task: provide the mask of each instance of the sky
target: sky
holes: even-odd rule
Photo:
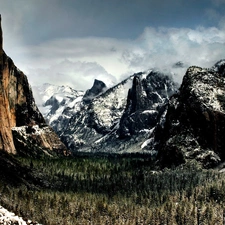
[[[175,81],[181,83],[184,74],[188,66],[195,65],[203,67],[210,67],[219,60],[225,58],[225,0],[103,0],[0,0],[0,13],[2,17],[2,22],[4,49],[8,56],[12,58],[17,67],[27,75],[29,83],[33,86],[49,83],[57,85],[68,85],[78,90],[86,90],[92,86],[94,79],[102,80],[109,86],[114,85],[135,72],[146,71],[150,69],[156,69],[172,75]]]

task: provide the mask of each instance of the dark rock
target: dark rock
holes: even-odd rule
[[[225,77],[225,59],[221,59],[223,60],[219,60],[213,67],[213,70],[217,72],[224,77]]]
[[[165,75],[155,71],[151,71],[144,79],[141,74],[134,76],[132,88],[128,91],[127,103],[125,111],[120,121],[120,127],[118,131],[118,134],[120,138],[128,137],[138,133],[141,130],[146,129],[150,129],[156,126],[158,122],[158,118],[162,115],[160,108],[165,104],[171,95],[176,90],[175,85],[169,77]]]
[[[99,80],[95,79],[92,88],[87,90],[83,97],[83,101],[85,102],[89,102],[95,97],[102,93],[102,92],[106,90],[107,87],[106,87],[105,83]]]
[[[59,105],[63,103],[59,103],[59,102],[53,95],[51,98],[47,100],[44,104],[44,106],[49,106],[50,104],[51,108],[51,112],[50,110],[49,114],[55,114],[57,110],[57,109],[61,106]]]
[[[91,99],[78,102],[76,101],[74,109],[68,117],[67,115],[67,109],[62,110],[62,115],[55,121],[50,118],[51,124],[58,133],[63,141],[71,151],[111,152],[139,152],[143,150],[142,145],[146,140],[158,122],[161,121],[166,109],[165,105],[169,98],[178,88],[171,79],[167,76],[155,71],[147,73],[140,72],[131,76],[115,86],[106,90],[104,85],[100,84],[98,91],[89,91],[85,93],[93,93],[89,96],[97,95]],[[97,80],[94,86],[99,86]],[[58,122],[58,126],[54,125]],[[63,119],[65,116],[67,120]]]
[[[225,109],[224,105],[225,99],[225,79],[222,75],[220,69],[218,73],[208,69],[203,69],[199,67],[190,67],[187,71],[183,79],[179,94],[174,95],[170,100],[168,106],[168,111],[166,116],[166,120],[164,128],[156,132],[156,142],[161,143],[158,145],[159,157],[163,166],[177,165],[191,159],[195,159],[203,164],[204,167],[213,167],[225,160]]]

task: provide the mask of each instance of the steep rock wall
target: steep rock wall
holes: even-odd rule
[[[13,154],[17,153],[17,147],[22,147],[15,144],[21,143],[16,140],[19,134],[15,135],[17,131],[15,128],[13,133],[12,130],[13,128],[22,126],[29,127],[35,126],[45,127],[47,126],[44,119],[42,115],[39,111],[35,103],[30,85],[29,84],[26,76],[15,66],[13,62],[5,53],[2,47],[3,45],[3,38],[2,29],[0,25],[0,28],[0,70],[0,149]],[[46,133],[42,132],[42,145],[46,148],[52,150],[51,144],[47,143],[44,143],[47,138],[49,140],[49,137],[54,136],[52,144],[53,146],[56,141],[61,148],[56,151],[61,151],[62,154],[66,149],[59,139],[55,137],[55,133],[52,131]],[[32,150],[32,146],[28,146],[26,142],[26,137],[24,140],[24,149],[28,150]],[[34,134],[32,141],[35,145],[36,139]],[[43,138],[44,135],[46,138]]]
[[[195,159],[203,164],[204,167],[213,167],[225,160],[225,88],[225,79],[222,73],[218,70],[217,72],[211,69],[205,69],[198,67],[190,67],[187,71],[183,79],[179,94],[173,96],[170,100],[164,129],[160,132],[156,132],[156,136],[161,144],[158,146],[159,152],[159,157],[163,166],[178,165],[185,162],[185,161]]]

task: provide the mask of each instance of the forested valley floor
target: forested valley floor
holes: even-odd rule
[[[34,159],[23,157],[7,156],[7,162],[11,162],[10,166],[6,166],[2,163],[0,178],[0,204],[10,210],[25,218],[29,218],[45,225],[54,225],[58,224],[73,225],[79,224],[82,225],[88,224],[99,225],[104,224],[120,225],[125,224],[129,225],[148,224],[155,225],[159,224],[172,225],[197,225],[202,224],[213,225],[217,224],[222,225],[225,219],[225,210],[224,206],[225,198],[225,174],[214,170],[206,170],[201,168],[197,163],[193,162],[171,169],[165,169],[157,171],[153,170],[151,161],[149,156],[131,155],[122,156],[110,155],[95,156],[83,155],[78,155],[71,159],[42,158],[38,159]]]

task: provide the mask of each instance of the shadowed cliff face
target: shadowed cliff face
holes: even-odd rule
[[[83,97],[83,101],[87,103],[90,103],[92,99],[101,94],[102,92],[103,94],[103,91],[107,89],[107,88],[104,82],[103,82],[99,80],[95,79],[94,83],[92,87],[92,88],[87,90]]]
[[[10,153],[15,153],[16,151],[13,141],[12,133],[10,128],[16,125],[15,106],[15,104],[13,107],[13,103],[9,98],[11,94],[10,90],[10,78],[8,68],[8,59],[3,50],[2,45],[3,41],[3,37],[1,25],[0,26],[0,78],[0,149],[2,149]],[[15,83],[15,79],[13,79],[13,83]]]
[[[183,79],[179,94],[173,96],[170,100],[167,113],[164,131],[156,133],[160,142],[161,141],[159,148],[159,156],[163,165],[168,167],[172,164],[177,165],[191,159],[195,159],[203,164],[204,167],[214,167],[225,160],[225,79],[223,73],[225,63],[221,63],[217,70],[209,69],[205,69],[198,67],[190,67]]]
[[[35,125],[43,127],[47,126],[43,117],[39,111],[35,103],[32,92],[30,87],[26,76],[15,66],[13,62],[5,53],[2,47],[3,46],[2,29],[0,25],[0,28],[0,69],[0,149],[13,154],[18,153],[16,143],[20,143],[14,138],[17,137],[18,139],[18,133],[16,136],[15,134],[18,129],[14,129],[14,131],[12,134],[12,128],[19,127],[31,127]],[[47,139],[47,135],[55,135],[53,131],[46,134],[42,131],[42,137],[46,135],[46,138],[42,138],[42,143]],[[54,141],[58,142],[61,148],[65,150],[65,146],[54,136]],[[52,149],[51,142],[47,144],[42,145],[47,149]],[[31,141],[31,138],[34,144],[35,144],[35,135],[29,137]],[[23,146],[25,150],[27,147],[27,143],[23,142]],[[28,149],[32,149],[31,145]],[[36,143],[40,145],[40,140],[39,143]]]
[[[118,134],[120,138],[125,138],[139,133],[141,130],[154,128],[159,121],[158,121],[164,112],[164,106],[168,100],[172,93],[174,93],[177,87],[169,77],[165,75],[155,71],[151,71],[146,77],[141,77],[144,76],[140,74],[135,76],[133,80],[133,84],[128,93],[127,102],[126,108],[120,121],[120,126],[118,130]]]

